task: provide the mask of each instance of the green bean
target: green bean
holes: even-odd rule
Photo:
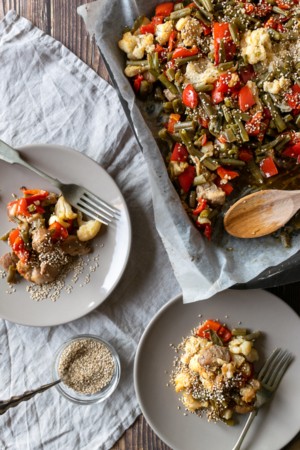
[[[229,165],[237,167],[242,167],[246,165],[247,164],[243,161],[237,159],[231,158],[219,158],[218,161],[221,165]]]
[[[132,33],[133,33],[144,23],[145,17],[144,15],[138,17],[137,18],[134,22],[132,29]]]
[[[233,22],[229,24],[229,29],[232,39],[236,45],[239,45],[240,40],[239,37],[239,31],[237,25]]]
[[[180,114],[181,114],[185,111],[183,110],[185,109],[183,104],[181,100],[179,99],[174,99],[172,102],[173,108],[175,113]]]
[[[209,84],[197,83],[199,84],[194,84],[194,87],[197,92],[209,92],[213,90],[214,86],[213,84]]]
[[[174,81],[175,77],[175,70],[172,68],[168,68],[166,71],[166,75],[169,80],[170,81]]]
[[[208,94],[201,92],[198,94],[201,101],[203,107],[207,115],[210,117],[216,116],[216,110],[214,106],[212,104],[210,96]]]
[[[300,127],[300,115],[298,115],[296,120],[295,121],[296,124],[299,129]]]
[[[191,61],[195,61],[200,59],[202,57],[199,55],[194,55],[192,56],[176,58],[175,61],[177,66],[179,67],[185,64],[186,64]]]
[[[294,116],[291,114],[286,114],[288,115],[284,116],[283,121],[284,119],[285,123],[288,123],[294,120]]]
[[[224,39],[220,39],[219,48],[219,61],[222,63],[226,62],[226,50],[225,46]]]
[[[200,0],[200,1],[205,9],[209,12],[212,13],[214,9],[211,0]]]
[[[202,156],[203,156],[194,146],[190,137],[187,131],[185,130],[180,130],[179,132],[180,136],[190,155],[194,156],[198,156],[199,158]]]
[[[224,117],[226,121],[226,122],[231,123],[232,121],[232,117],[230,112],[226,106],[225,105],[221,105],[223,106],[221,107],[223,112]]]
[[[177,93],[178,95],[178,91],[175,85],[169,81],[167,77],[163,74],[161,74],[158,78],[159,81],[172,93],[176,95]]]
[[[148,60],[127,60],[126,63],[126,65],[135,66],[148,66],[150,67],[148,63]]]
[[[230,108],[234,108],[234,104],[232,99],[229,97],[225,97],[224,102],[226,107]]]
[[[277,108],[275,106],[272,99],[271,98],[268,94],[264,94],[262,98],[264,102],[268,107],[270,111],[276,127],[279,132],[281,132],[285,130],[287,126],[286,125],[279,113]]]
[[[141,83],[140,90],[139,88],[139,93],[141,97],[145,97],[148,96],[152,89],[152,84],[145,80],[142,80]]]
[[[172,20],[176,20],[187,16],[191,14],[192,10],[191,8],[187,7],[182,9],[173,11],[170,15],[170,19]]]
[[[181,9],[185,8],[184,7],[183,3],[178,3],[174,4],[174,9],[175,11]]]
[[[256,182],[260,183],[258,184],[263,184],[264,181],[261,173],[260,170],[253,159],[247,163],[247,165],[250,171]]]
[[[212,171],[216,170],[220,165],[217,161],[209,157],[203,160],[202,163],[205,167]]]
[[[7,241],[10,233],[10,231],[7,232],[3,235],[0,237],[0,240],[3,241]]]
[[[247,113],[243,113],[243,111],[240,115],[241,119],[246,122],[250,121],[251,117],[251,115]]]
[[[238,125],[241,137],[243,142],[248,142],[249,140],[249,136],[245,129],[243,124],[242,123],[241,118],[238,112],[233,112],[233,118],[236,124],[237,125]]]
[[[254,331],[254,332],[244,335],[243,338],[244,340],[248,341],[256,339],[261,336],[261,332],[259,331]]]
[[[172,112],[174,111],[173,104],[173,103],[169,101],[167,102],[163,102],[163,104],[162,105],[165,112]]]
[[[277,6],[275,6],[271,9],[275,12],[279,14],[283,15],[287,17],[289,16],[290,12],[288,11],[283,10]]]
[[[158,137],[167,143],[170,149],[173,147],[173,141],[167,130],[164,128],[162,128],[162,129],[158,131]]]
[[[184,129],[189,130],[195,131],[196,127],[196,123],[193,121],[186,121],[184,122],[178,122],[174,124],[174,130],[177,131]]]
[[[196,197],[196,193],[194,190],[190,192],[189,199],[189,206],[194,209],[196,207],[197,201]]]
[[[194,16],[202,22],[207,26],[210,26],[211,24],[211,19],[208,19],[200,8],[195,12]]]
[[[237,138],[234,132],[231,127],[227,127],[226,129],[225,127],[224,134],[225,136],[227,141],[229,142],[233,142],[237,140]]]
[[[14,283],[15,281],[15,277],[17,270],[15,265],[9,265],[9,266],[7,274],[7,280],[6,278],[7,283]]]
[[[234,67],[234,63],[233,61],[229,61],[229,62],[220,63],[217,67],[218,70],[221,71],[225,71],[230,69]]]
[[[287,143],[291,140],[291,136],[287,135],[283,136],[282,140],[276,145],[275,150],[279,152],[280,151],[284,148]]]
[[[271,38],[275,40],[276,41],[280,41],[281,39],[281,34],[275,30],[271,28],[268,28],[267,30]]]
[[[232,335],[235,336],[243,336],[247,334],[247,329],[245,328],[233,328],[231,331]]]

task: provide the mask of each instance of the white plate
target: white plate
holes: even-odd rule
[[[300,388],[299,378],[300,368],[300,320],[296,313],[284,302],[268,292],[261,290],[238,291],[228,290],[208,300],[184,305],[181,297],[176,297],[160,310],[144,332],[136,354],[134,370],[134,380],[137,397],[146,420],[160,438],[174,450],[217,449],[225,450],[233,448],[247,417],[242,417],[238,425],[230,427],[222,423],[208,423],[206,418],[200,418],[193,414],[184,415],[184,409],[172,386],[167,386],[172,368],[175,353],[170,344],[178,345],[184,336],[189,335],[191,330],[206,318],[219,319],[232,327],[242,322],[242,326],[255,330],[259,329],[265,334],[256,344],[261,356],[261,362],[276,347],[287,348],[296,356],[281,382],[280,386],[273,400],[260,411],[245,439],[243,447],[248,450],[279,450],[295,436],[300,429],[299,420]]]
[[[76,283],[72,282],[71,273],[66,280],[66,285],[72,288],[71,294],[66,290],[62,290],[58,299],[54,302],[48,299],[37,302],[32,299],[26,289],[29,283],[24,280],[17,284],[15,292],[9,294],[6,279],[0,279],[0,317],[16,323],[34,326],[51,326],[68,322],[87,314],[103,302],[115,288],[125,269],[129,256],[131,241],[131,228],[129,216],[125,201],[117,185],[104,169],[90,159],[78,152],[66,147],[50,145],[30,145],[19,150],[28,162],[64,182],[80,184],[93,192],[120,210],[120,218],[108,227],[103,226],[93,245],[94,250],[92,254],[84,257],[87,264],[85,272]],[[0,236],[13,227],[9,222],[6,213],[6,203],[12,200],[11,193],[20,194],[19,187],[24,186],[31,188],[41,188],[54,191],[53,186],[29,170],[16,164],[12,165],[0,161],[1,184],[0,189]],[[0,242],[0,255],[4,254],[9,249],[5,243]],[[95,266],[94,257],[99,255],[98,268],[92,273],[90,267]],[[90,282],[85,282],[85,275],[90,275]]]

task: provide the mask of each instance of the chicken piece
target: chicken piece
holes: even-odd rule
[[[8,270],[10,266],[15,266],[18,261],[18,257],[12,252],[8,253],[7,253],[0,257],[0,266],[6,271]]]
[[[202,198],[208,200],[211,204],[216,205],[223,205],[225,202],[225,197],[226,195],[224,191],[213,183],[212,182],[210,183],[205,183],[201,185],[197,186],[196,190],[197,194],[197,199]]]
[[[80,241],[76,236],[71,235],[66,238],[66,239],[62,241],[60,246],[64,253],[71,256],[83,255],[88,254],[91,250],[90,246],[85,242],[84,241]]]
[[[229,350],[227,347],[225,347],[217,345],[213,345],[209,347],[204,349],[199,352],[198,360],[201,365],[204,366],[209,366],[222,365],[225,363],[223,362],[229,363],[231,358]]]
[[[32,236],[32,249],[38,253],[47,252],[53,250],[54,247],[51,238],[51,234],[46,228],[42,227],[33,231]]]

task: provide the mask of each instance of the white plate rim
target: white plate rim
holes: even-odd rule
[[[148,323],[139,341],[134,360],[134,385],[136,396],[143,415],[145,418],[148,424],[159,438],[167,445],[174,450],[174,443],[170,442],[168,438],[159,427],[154,424],[152,418],[149,414],[143,403],[144,403],[141,391],[142,391],[138,378],[138,373],[142,349],[149,336],[151,334],[152,328],[165,312],[175,304],[180,301],[182,301],[182,294],[178,294],[169,300],[166,304],[161,307]],[[214,298],[227,292],[231,291],[236,293],[241,292],[246,295],[251,293],[262,292],[282,303],[286,309],[288,311],[298,319],[300,327],[300,319],[296,312],[285,302],[273,293],[262,289],[244,290],[241,291],[229,289],[229,290],[224,291],[217,294],[210,299],[204,301],[208,302]],[[282,445],[282,442],[279,447],[272,447],[272,450],[281,450],[286,445],[293,440],[300,430],[300,424]],[[197,317],[195,317],[195,323],[191,323],[191,329],[197,322]],[[203,302],[194,302],[196,303],[186,305],[195,305]],[[176,450],[185,450],[185,449],[177,447]],[[205,418],[199,419],[197,420],[206,420]],[[251,450],[248,446],[244,448]],[[174,391],[173,394],[179,396]],[[202,319],[198,319],[199,323]],[[240,428],[241,433],[242,428]],[[183,307],[184,303],[182,303]]]
[[[102,299],[95,303],[95,305],[88,310],[79,314],[77,314],[70,318],[65,319],[51,320],[41,323],[30,322],[32,321],[16,320],[12,319],[10,315],[4,314],[0,311],[0,318],[16,324],[35,327],[45,327],[61,325],[78,319],[88,314],[103,303],[115,289],[122,277],[127,266],[130,254],[132,241],[132,227],[129,213],[127,205],[123,195],[120,189],[110,174],[98,163],[88,156],[72,147],[65,145],[55,144],[35,143],[17,147],[15,148],[26,155],[27,151],[33,151],[36,155],[37,149],[42,150],[42,154],[46,150],[52,149],[63,152],[64,154],[69,155],[76,154],[76,156],[84,161],[88,164],[93,165],[99,173],[105,176],[114,185],[114,189],[117,191],[119,196],[122,201],[122,212],[124,215],[128,229],[127,237],[127,246],[125,250],[122,268],[115,278],[113,283],[110,288]],[[54,191],[58,189],[53,188]],[[50,301],[49,299],[43,301]],[[30,301],[34,303],[31,299]]]

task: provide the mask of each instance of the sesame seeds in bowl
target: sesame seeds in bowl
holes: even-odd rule
[[[101,402],[108,398],[114,391],[119,383],[121,371],[120,361],[118,355],[113,347],[106,341],[94,335],[78,335],[65,342],[58,350],[55,356],[53,371],[53,379],[62,379],[60,384],[56,385],[57,390],[65,397],[69,400],[81,404],[89,404]]]

